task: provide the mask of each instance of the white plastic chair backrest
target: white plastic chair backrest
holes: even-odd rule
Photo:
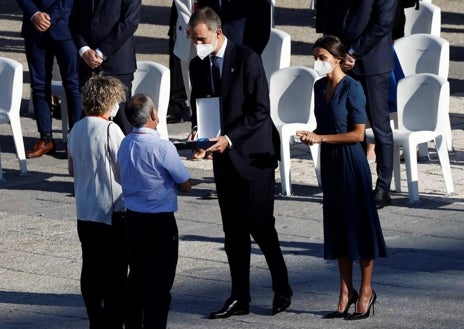
[[[269,40],[261,56],[266,76],[268,82],[270,81],[270,77],[272,73],[282,68],[288,67],[290,66],[291,50],[291,38],[289,34],[281,30],[276,29],[272,27]]]
[[[314,110],[313,90],[314,82],[318,79],[318,75],[313,69],[301,66],[291,66],[277,71],[272,74],[270,80],[270,98],[271,116],[273,121],[276,126],[281,126],[290,123],[302,123],[309,124]],[[315,120],[311,120],[312,125],[315,129]]]
[[[19,114],[22,96],[23,72],[23,68],[22,64],[14,60],[0,56],[0,123],[5,123],[10,121],[8,115]]]
[[[441,11],[440,7],[428,2],[422,1],[419,5],[419,9],[417,10],[413,7],[409,8],[405,8],[405,14],[406,20],[404,30],[405,35],[415,34],[420,33],[425,33],[440,36],[441,28]]]
[[[394,48],[399,60],[402,69],[405,76],[420,73],[431,73],[439,75],[447,80],[449,72],[450,48],[448,41],[437,36],[426,34],[413,34],[397,39],[394,43]]]
[[[159,121],[157,129],[162,139],[168,139],[168,135],[166,119],[170,94],[170,73],[168,68],[161,64],[149,61],[137,61],[137,67],[132,84],[132,95],[139,94],[145,94],[152,99],[158,111]]]
[[[445,121],[448,117],[449,105],[449,82],[444,78],[434,74],[426,73],[421,73],[403,78],[398,83],[397,95],[398,115],[398,128],[413,131],[427,130],[428,131],[436,131],[444,126]]]

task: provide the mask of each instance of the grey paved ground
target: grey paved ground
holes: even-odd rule
[[[463,201],[464,129],[464,5],[461,0],[433,1],[443,9],[442,36],[451,42],[450,80],[452,92],[451,113],[455,152],[450,154],[456,193],[452,198],[444,198],[444,186],[436,156],[432,151],[432,161],[419,165],[419,186],[422,203],[414,208],[407,208],[407,192],[393,194],[393,205],[380,211],[381,220],[390,256],[377,262],[373,283],[378,295],[374,317],[355,323],[338,320],[329,321],[321,319],[321,315],[335,307],[338,293],[337,263],[322,259],[323,238],[322,233],[321,191],[316,185],[308,149],[299,143],[292,147],[293,190],[296,196],[277,199],[275,213],[282,246],[289,269],[294,292],[293,303],[289,311],[273,317],[269,313],[272,296],[269,276],[264,259],[257,247],[253,245],[252,268],[252,301],[250,315],[222,320],[208,320],[203,316],[223,303],[229,292],[228,269],[222,245],[222,233],[217,201],[201,199],[204,194],[214,188],[210,162],[185,160],[195,183],[192,193],[179,196],[178,223],[181,237],[179,266],[173,293],[173,302],[169,322],[169,328],[458,328],[464,328],[464,237]],[[52,329],[59,328],[82,329],[87,327],[86,315],[79,289],[80,249],[75,226],[75,209],[72,194],[72,179],[67,175],[66,161],[61,158],[62,153],[28,161],[29,177],[18,177],[18,166],[8,125],[0,125],[1,152],[5,182],[0,183],[0,329]],[[277,0],[276,26],[292,34],[292,65],[312,65],[312,60],[308,54],[316,37],[308,0]],[[148,59],[167,64],[167,24],[170,0],[144,0],[143,23],[137,32],[139,59]],[[19,35],[21,17],[15,1],[0,0],[0,55],[14,58],[26,65],[22,40]],[[22,124],[26,149],[34,144],[37,134],[34,120],[26,113],[29,88],[25,83]],[[185,138],[189,123],[169,125],[169,132],[173,141]],[[54,121],[55,136],[60,136],[60,121]],[[403,192],[407,188],[403,173]]]

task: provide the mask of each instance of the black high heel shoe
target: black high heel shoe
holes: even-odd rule
[[[326,319],[340,318],[344,318],[347,315],[348,311],[352,304],[356,303],[356,302],[358,298],[358,294],[356,290],[354,288],[351,293],[351,297],[350,297],[346,306],[343,312],[339,312],[338,310],[325,315],[323,318]]]
[[[356,312],[347,317],[346,320],[359,320],[368,318],[370,314],[370,310],[372,306],[372,313],[374,316],[374,311],[375,311],[374,307],[376,307],[374,305],[376,301],[377,296],[374,290],[372,290],[372,294],[370,299],[368,308],[366,312],[364,313],[358,313]]]

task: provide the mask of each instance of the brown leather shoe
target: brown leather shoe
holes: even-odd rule
[[[46,142],[45,140],[41,139],[32,147],[32,149],[27,151],[26,153],[26,157],[29,158],[34,158],[39,157],[45,154],[52,153],[55,151],[55,146],[53,141]]]

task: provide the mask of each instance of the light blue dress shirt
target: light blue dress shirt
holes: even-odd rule
[[[145,213],[150,213],[173,212],[177,211],[177,198],[178,184],[182,183],[188,180],[190,176],[185,166],[181,160],[174,145],[169,141],[161,139],[157,131],[149,128],[134,128],[130,134],[125,137],[121,143],[118,153],[118,162],[120,169],[121,183],[127,209],[138,212]]]

